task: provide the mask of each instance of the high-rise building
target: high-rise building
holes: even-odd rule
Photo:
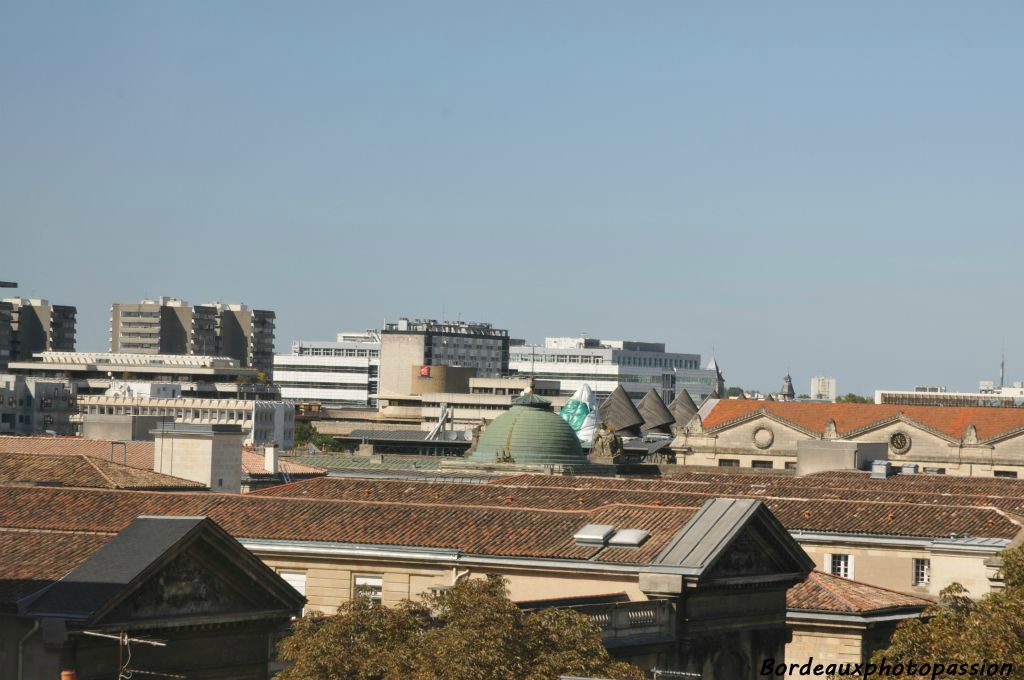
[[[381,338],[375,330],[359,333],[338,333],[336,342],[300,341],[293,343],[291,354],[274,356],[274,382],[281,390],[281,399],[294,402],[314,402],[326,407],[371,406],[375,404],[371,396],[377,393]]]
[[[508,373],[509,365],[509,338],[507,330],[493,328],[490,323],[454,322],[400,318],[396,323],[385,322],[381,335],[379,392],[383,395],[409,395],[412,390],[412,367],[441,365],[476,369],[476,377],[499,377]]]
[[[112,352],[144,354],[170,354],[226,357],[236,359],[242,368],[254,368],[264,373],[269,380],[272,376],[273,362],[275,314],[271,311],[250,309],[246,305],[214,303],[192,306],[187,301],[175,298],[162,297],[155,300],[144,300],[138,303],[117,303],[111,306],[110,346]]]
[[[155,300],[143,300],[138,303],[116,303],[111,306],[110,346],[113,353],[162,354],[216,356],[216,310],[208,306],[191,307],[185,300],[167,297],[161,297]]]
[[[811,379],[811,383],[809,395],[811,399],[819,400],[834,401],[837,397],[837,383],[835,377],[825,376],[816,376]]]
[[[669,404],[684,388],[698,404],[714,391],[724,392],[723,380],[714,359],[702,370],[700,354],[665,352],[665,343],[658,343],[576,337],[547,337],[543,346],[517,344],[510,349],[510,369],[521,375],[531,374],[540,379],[560,381],[559,395],[570,396],[585,383],[603,400],[620,384],[631,400],[638,401],[653,388]]]
[[[209,303],[203,306],[215,309],[215,355],[238,359],[241,366],[255,368],[271,379],[274,365],[274,350],[275,312],[267,310],[253,310],[242,304]]]
[[[53,351],[74,351],[77,309],[73,306],[53,305],[44,299],[30,299],[14,297],[0,300],[0,365],[10,361],[29,360],[36,352]]]

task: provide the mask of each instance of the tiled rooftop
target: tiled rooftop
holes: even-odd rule
[[[77,437],[46,437],[0,436],[0,453],[65,454],[85,455],[91,458],[125,464],[131,467],[144,470],[152,470],[154,458],[154,441],[130,441],[123,444],[106,440],[94,440]],[[242,470],[243,475],[254,476],[267,476],[262,453],[251,451],[243,451]],[[324,469],[281,458],[279,458],[280,469],[288,475],[309,475],[322,473]]]
[[[979,442],[985,442],[1024,428],[1024,408],[928,406],[786,402],[723,399],[718,402],[702,421],[703,429],[713,431],[762,411],[804,430],[823,434],[829,421],[834,421],[837,435],[842,437],[894,418],[900,414],[926,428],[958,441],[964,437],[969,426],[974,425]]]
[[[934,603],[927,599],[882,588],[828,574],[820,571],[812,571],[806,580],[791,588],[787,593],[787,609],[805,611],[857,614],[870,614],[902,609],[921,610]]]
[[[63,576],[82,563],[111,539],[113,535],[81,534],[52,531],[14,531],[0,529],[0,582],[0,612],[13,610],[14,604],[17,600],[36,591]]]
[[[395,502],[328,501],[209,493],[161,493],[52,488],[0,487],[0,529],[49,530],[109,534],[118,532],[139,515],[208,516],[237,538],[315,541],[442,548],[483,555],[591,560],[635,564],[647,564],[690,518],[697,508],[673,508],[606,506],[589,512]],[[589,523],[606,523],[647,529],[652,535],[640,548],[607,548],[576,545],[572,534]]]
[[[51,455],[36,453],[0,453],[0,484],[11,483],[43,483],[58,484],[62,486],[117,489],[183,490],[206,489],[205,485],[192,481],[120,464],[79,454]]]
[[[704,484],[653,480],[629,480],[595,477],[566,477],[542,475],[522,475],[500,479],[485,485],[343,478],[321,478],[267,489],[256,493],[269,496],[418,504],[532,508],[547,510],[575,510],[592,512],[611,505],[695,508],[714,497],[744,497],[761,499],[788,529],[840,533],[937,538],[952,534],[1009,539],[1019,534],[1022,526],[986,501],[981,505],[952,496],[923,495],[920,499],[911,494],[893,496],[880,490],[865,492],[873,497],[868,500],[850,500],[857,491],[780,488],[735,485],[729,488],[713,481]]]

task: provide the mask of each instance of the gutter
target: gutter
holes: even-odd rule
[[[838,623],[852,623],[867,624],[880,622],[897,621],[920,617],[925,607],[918,611],[906,611],[899,613],[880,615],[861,614],[851,613],[847,614],[810,612],[805,610],[796,610],[788,609],[786,616],[787,622],[792,620],[799,621],[820,621]]]

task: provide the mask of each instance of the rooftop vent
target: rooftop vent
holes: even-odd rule
[[[885,460],[874,460],[871,466],[870,478],[875,479],[886,479],[892,472],[892,471],[889,461]]]
[[[637,547],[644,543],[650,535],[648,531],[641,529],[622,529],[615,533],[608,541],[608,546],[623,547]]]
[[[906,475],[913,475],[918,474],[919,470],[919,465],[912,463],[904,463],[901,468],[901,474]]]
[[[587,524],[573,536],[574,540],[577,544],[590,545],[605,545],[615,531],[614,525],[598,524]]]

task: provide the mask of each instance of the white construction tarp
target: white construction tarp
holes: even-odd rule
[[[560,411],[560,415],[574,430],[583,445],[589,447],[592,443],[595,431],[599,423],[598,418],[598,405],[596,396],[590,387],[585,382],[572,396]]]

